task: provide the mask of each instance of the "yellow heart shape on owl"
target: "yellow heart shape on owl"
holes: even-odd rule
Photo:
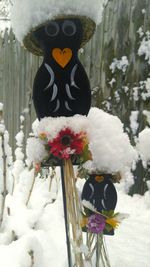
[[[52,52],[52,55],[56,62],[63,68],[69,63],[72,57],[72,50],[68,48],[64,48],[62,51],[60,48],[54,48]]]

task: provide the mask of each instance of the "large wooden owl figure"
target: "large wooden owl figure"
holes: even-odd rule
[[[59,19],[50,21],[32,32],[32,38],[40,47],[43,51],[44,57],[43,62],[38,71],[35,78],[33,88],[33,100],[38,119],[44,118],[42,117],[72,116],[76,114],[87,115],[91,105],[91,93],[89,80],[83,67],[78,58],[78,51],[81,46],[81,44],[83,37],[83,27],[81,21],[76,18],[71,18],[67,19]]]

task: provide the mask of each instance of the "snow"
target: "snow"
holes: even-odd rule
[[[24,161],[24,154],[22,150],[24,138],[24,134],[23,130],[20,130],[15,137],[16,140],[16,144],[17,148],[15,150],[15,156],[16,158],[14,162],[12,170],[12,174],[15,178],[17,181],[19,178],[19,176],[22,171],[23,171],[24,167],[24,164],[25,166],[23,159]],[[21,118],[20,120],[22,122],[23,122]],[[19,127],[21,128],[24,126]]]
[[[111,267],[135,267],[133,266],[140,267],[149,267],[150,260],[150,256],[149,252],[150,248],[150,242],[148,238],[150,234],[149,219],[150,221],[150,206],[147,206],[145,198],[138,195],[134,195],[134,197],[131,197],[122,193],[120,190],[118,193],[118,201],[117,210],[130,214],[129,218],[123,221],[116,232],[114,237],[108,237],[106,241],[107,241],[109,256],[111,263]]]
[[[112,88],[114,83],[115,84],[116,83],[116,79],[112,78],[112,79],[109,83]]]
[[[15,151],[16,158],[12,166],[7,166],[8,170],[7,175],[7,186],[8,192],[5,202],[5,209],[0,234],[0,267],[50,267],[48,266],[67,267],[66,241],[63,208],[62,192],[60,178],[60,170],[56,167],[56,175],[52,178],[52,169],[42,170],[43,176],[39,174],[35,177],[34,169],[26,167],[22,146],[24,139],[23,126],[24,121],[22,117],[20,131],[16,136],[17,147]],[[130,217],[124,220],[116,231],[114,236],[105,237],[108,251],[112,267],[118,267],[122,266],[127,267],[149,267],[150,256],[149,251],[150,247],[150,243],[147,237],[150,235],[150,228],[148,224],[150,217],[150,191],[146,192],[143,197],[136,195],[133,198],[125,194],[133,181],[130,169],[132,161],[135,155],[135,151],[130,144],[128,136],[123,132],[123,125],[118,118],[96,108],[92,108],[88,117],[77,115],[72,118],[46,118],[40,121],[36,120],[32,126],[33,132],[27,143],[27,156],[29,161],[32,154],[37,155],[39,162],[43,156],[44,141],[38,141],[38,135],[42,132],[49,132],[49,139],[53,138],[63,127],[71,126],[75,132],[79,132],[83,129],[87,131],[93,156],[95,166],[102,170],[104,166],[108,171],[113,171],[120,170],[123,174],[121,183],[115,186],[118,192],[118,202],[116,212],[131,214]],[[11,151],[8,144],[9,138],[8,132],[4,129],[5,146],[7,157],[11,157]],[[80,197],[85,180],[78,178],[77,185]],[[1,176],[3,177],[2,171],[3,165],[1,161],[3,151],[0,150],[0,158]],[[85,266],[92,267],[86,261]],[[1,182],[0,187],[2,192],[3,183]],[[81,249],[85,251],[84,245]]]
[[[145,14],[146,12],[146,10],[144,9],[142,9],[142,14]]]
[[[45,159],[48,155],[47,151],[45,149],[44,145],[39,139],[32,137],[28,139],[27,142],[26,152],[28,159],[32,162],[34,161],[35,163],[39,163]]]
[[[44,118],[41,120],[37,129],[38,135],[42,134],[40,133],[45,133],[48,138],[48,141],[50,141],[56,137],[61,130],[69,127],[76,133],[78,133],[82,131],[86,131],[86,130],[88,126],[88,120],[86,116],[78,115],[76,115],[72,117],[56,117],[58,118],[48,117]]]
[[[3,111],[3,103],[0,102],[0,111]]]
[[[33,174],[26,169],[22,173],[18,184],[13,195],[8,195],[6,199],[6,206],[9,207],[10,214],[5,213],[5,223],[3,226],[3,231],[0,235],[0,249],[1,267],[31,267],[31,259],[29,252],[33,251],[34,259],[34,267],[50,267],[48,266],[67,267],[67,262],[65,234],[63,211],[63,204],[61,192],[61,185],[59,182],[59,189],[57,199],[53,204],[50,204],[50,199],[52,193],[48,192],[48,179],[44,179],[37,178],[32,196],[28,208],[25,204],[27,193],[30,187],[30,182]],[[147,195],[142,197],[137,195],[131,197],[123,193],[118,187],[118,204],[116,210],[117,211],[130,214],[130,217],[124,220],[116,231],[114,236],[105,237],[110,260],[112,267],[135,267],[149,267],[150,256],[149,252],[150,244],[148,237],[150,234],[150,228],[148,223],[150,219],[150,201],[148,202],[149,196]],[[82,181],[79,180],[80,190]]]
[[[38,134],[37,130],[39,125],[39,121],[37,118],[32,124],[32,130],[35,137],[39,136],[38,135]]]
[[[6,208],[0,234],[0,263],[1,267],[54,267],[67,267],[67,261],[63,209],[63,205],[60,181],[58,184],[58,196],[54,186],[53,191],[49,191],[50,176],[46,176],[43,178],[37,175],[33,190],[28,206],[26,204],[34,178],[34,171],[24,167],[24,155],[21,148],[24,136],[21,130],[16,137],[18,147],[15,152],[16,159],[13,165],[12,172],[15,178],[15,186],[13,194],[8,194],[6,198]],[[135,152],[133,148],[130,144],[128,136],[123,132],[123,125],[120,120],[116,117],[97,109],[91,109],[89,116],[81,121],[81,118],[75,117],[73,122],[69,121],[69,125],[77,132],[82,128],[87,130],[90,142],[90,146],[93,156],[94,165],[89,167],[98,169],[99,171],[114,172],[120,171],[123,177],[121,184],[116,186],[118,193],[118,202],[116,211],[130,214],[129,218],[124,221],[115,232],[115,236],[105,238],[112,267],[149,267],[150,263],[150,243],[149,239],[150,233],[150,191],[146,192],[144,196],[135,195],[132,197],[125,194],[132,183],[132,176],[130,172],[131,164],[135,157]],[[56,15],[67,3],[70,8],[66,11],[69,15],[73,10],[77,14],[85,14],[94,19],[97,24],[101,19],[102,8],[98,8],[98,0],[90,1],[88,0],[86,5],[78,0],[72,1],[58,1],[58,10],[55,6],[55,0],[45,0],[41,1],[33,0],[15,0],[15,4],[13,12],[13,24],[17,37],[21,41],[26,34],[31,28]],[[37,119],[33,126],[33,133],[34,137],[28,139],[27,150],[27,154],[28,160],[40,161],[47,155],[44,149],[43,143],[38,141],[36,137],[43,131],[47,132],[51,131],[50,139],[54,137],[64,125],[68,125],[68,121],[64,117],[60,124],[52,119],[45,119],[41,121],[40,126]],[[150,128],[146,128],[139,135],[137,148],[143,161],[147,162],[150,161]],[[145,55],[145,59],[150,63],[150,42],[149,37],[144,37],[138,50],[139,55]],[[115,59],[111,66],[112,74],[117,70],[126,71],[128,64],[128,59],[122,56],[121,60]],[[133,134],[136,134],[138,127],[137,119],[138,115],[138,111],[132,111],[130,119]],[[11,158],[11,152],[8,142],[9,136],[5,129],[4,125],[0,125],[0,132],[5,134],[5,143],[6,155]],[[149,97],[150,87],[150,79],[148,78],[145,84],[147,92],[142,94],[144,100]],[[148,121],[150,121],[149,111],[144,111]],[[138,88],[135,88],[135,97],[138,101]],[[142,27],[139,31],[140,37],[143,37]],[[0,150],[0,167],[2,166],[1,160],[2,152]],[[110,84],[113,88],[114,79],[111,79]],[[32,264],[32,253],[33,251],[34,264]],[[57,196],[56,202],[52,203],[56,196]],[[2,177],[2,171],[0,168],[0,176]],[[0,112],[2,109],[2,104],[0,104]],[[85,266],[91,266],[87,262]],[[51,5],[46,4],[51,1]],[[145,10],[141,11],[144,15]],[[11,174],[9,178],[12,181]],[[127,86],[125,90],[129,90]],[[21,120],[23,123],[23,116]]]
[[[65,238],[63,212],[61,193],[61,189],[55,205],[50,205],[51,194],[48,191],[48,180],[39,179],[37,178],[35,189],[29,207],[25,205],[33,177],[33,171],[29,171],[26,169],[21,173],[19,182],[16,187],[13,195],[7,195],[6,202],[6,207],[9,207],[10,214],[5,213],[5,219],[3,225],[4,236],[0,233],[0,241],[2,240],[0,247],[1,266],[4,267],[26,267],[31,266],[31,261],[29,253],[32,250],[34,254],[35,267],[48,267],[50,263],[53,266],[66,266],[67,257],[66,259]],[[56,251],[59,251],[59,256],[60,262],[57,263]],[[17,239],[10,244],[15,235]],[[54,231],[56,232],[54,237]],[[58,243],[58,238],[60,239]]]
[[[85,166],[90,171],[96,170],[100,172],[113,173],[119,172],[126,173],[130,169],[132,164],[136,157],[135,149],[131,145],[129,139],[127,135],[123,129],[123,125],[118,117],[109,114],[97,108],[91,108],[88,117],[79,115],[76,115],[72,117],[64,117],[54,118],[50,117],[42,119],[38,124],[37,121],[34,123],[33,128],[35,136],[28,139],[27,144],[27,155],[31,162],[38,163],[48,156],[45,147],[46,142],[37,137],[43,134],[46,135],[48,141],[52,141],[58,134],[62,129],[68,128],[72,129],[75,133],[86,132],[89,142],[89,148],[91,151],[93,160],[86,163]]]
[[[5,20],[7,18],[8,19],[10,14],[10,10],[11,2],[10,0],[1,0],[0,3],[0,19],[4,18]]]
[[[138,50],[138,55],[141,56],[145,56],[145,60],[149,61],[148,62],[149,65],[150,63],[150,32],[148,31],[147,31],[144,36],[142,40],[141,41],[140,46]],[[140,33],[139,31],[140,36],[142,36],[141,31],[140,29]]]
[[[11,25],[10,20],[10,1],[8,0],[1,0],[0,3],[0,34],[3,35],[3,33],[4,33],[6,29],[10,29],[10,23]]]
[[[24,135],[23,131],[20,131],[16,136],[15,138],[17,142],[15,143],[19,146],[23,146],[22,145],[24,139]]]
[[[111,62],[110,68],[113,74],[115,71],[117,70],[115,69],[122,70],[123,73],[125,73],[127,69],[128,65],[129,67],[129,62],[126,56],[121,56],[123,57],[119,60],[116,58],[114,58],[112,64]]]
[[[25,121],[25,117],[22,115],[21,114],[20,119],[21,124]]]
[[[10,165],[11,167],[12,161],[12,151],[10,146],[9,145],[9,134],[7,130],[6,130],[4,125],[3,124],[1,125],[0,123],[0,170],[4,169],[3,168],[3,162],[5,158],[6,162],[6,165]],[[4,153],[5,155],[2,154]],[[2,130],[4,131],[1,131]]]
[[[47,141],[52,141],[58,134],[61,130],[69,127],[70,128],[76,133],[82,132],[86,131],[86,130],[88,126],[88,120],[85,116],[77,115],[73,116],[75,117],[61,117],[55,118],[51,117],[47,117],[43,119],[39,122],[38,120],[35,121],[32,126],[34,137],[30,137],[27,141],[27,147],[26,151],[28,159],[32,162],[36,163],[40,163],[40,162],[48,157],[48,153],[45,148],[45,141],[40,139],[41,138],[36,138],[43,134],[47,136]]]
[[[148,123],[150,126],[150,111],[146,110],[143,110],[143,113],[146,117]]]
[[[146,95],[147,97],[144,98],[147,99],[145,98],[150,97],[150,78],[146,78],[148,79],[145,81]]]
[[[4,34],[6,29],[9,31],[11,27],[11,24],[9,20],[8,21],[0,20],[0,33],[2,37],[3,35]]]
[[[137,147],[139,151],[141,157],[144,162],[148,163],[150,160],[150,128],[145,128],[144,130],[139,133],[139,135]]]
[[[128,137],[126,133],[124,133],[123,126],[121,122],[118,117],[109,114],[97,108],[92,108],[89,113],[88,117],[90,125],[88,134],[89,134],[90,145],[89,147],[92,153],[93,161],[91,168],[102,172],[111,173],[120,172],[124,172],[125,168],[130,169],[132,163],[135,158],[136,154],[134,149],[131,145]]]
[[[21,42],[28,32],[32,29],[46,21],[53,19],[57,16],[61,14],[65,14],[67,15],[71,14],[76,15],[86,16],[90,18],[98,25],[101,21],[102,17],[103,5],[108,2],[105,0],[92,0],[94,1],[86,0],[83,1],[77,0],[72,1],[68,0],[57,0],[57,6],[55,0],[31,0],[33,1],[27,0],[14,0],[14,5],[13,5],[11,17],[13,29],[17,38]]]
[[[143,37],[144,34],[143,27],[142,25],[138,30],[137,33],[138,33],[140,38]]]
[[[136,135],[139,125],[138,119],[139,113],[139,111],[131,111],[130,120],[130,127],[132,131],[133,135]]]
[[[150,96],[150,78],[148,78],[144,81],[140,81],[138,86],[133,87],[132,92],[133,90],[133,97],[134,101],[144,100],[143,101],[149,100]]]
[[[0,263],[2,267],[50,267],[48,266],[67,267],[67,262],[66,243],[62,194],[60,178],[60,171],[57,167],[55,177],[52,176],[52,170],[49,168],[42,170],[42,174],[35,175],[34,169],[31,169],[31,165],[26,168],[22,145],[24,140],[23,127],[24,120],[21,118],[20,132],[16,136],[17,147],[15,151],[16,158],[12,166],[8,166],[7,185],[8,193],[5,200],[5,208],[0,235]],[[135,155],[135,151],[130,144],[128,136],[123,132],[123,125],[119,119],[97,108],[92,108],[89,113],[88,117],[79,115],[69,118],[45,118],[40,121],[36,120],[32,125],[33,132],[27,143],[27,162],[36,156],[35,161],[39,161],[43,158],[45,141],[38,138],[40,133],[47,133],[49,140],[55,137],[60,130],[64,127],[71,127],[75,132],[86,131],[90,142],[90,148],[92,152],[95,165],[97,169],[109,172],[120,170],[123,180],[117,187],[119,198],[118,205],[116,211],[123,213],[130,213],[131,216],[124,221],[116,232],[115,237],[106,237],[112,267],[120,267],[120,264],[129,267],[138,266],[139,262],[143,264],[142,267],[148,267],[146,260],[142,260],[138,258],[138,262],[132,257],[127,262],[125,253],[136,255],[137,252],[134,247],[148,259],[149,257],[149,245],[145,240],[150,231],[146,223],[150,215],[150,210],[149,192],[147,192],[143,198],[137,197],[132,198],[123,193],[128,190],[133,180],[130,170],[132,161]],[[5,145],[7,156],[11,156],[8,144],[9,136],[6,130],[4,132]],[[79,191],[79,197],[85,180],[78,178],[77,186]],[[141,247],[136,243],[140,233]],[[146,231],[141,230],[141,222]],[[139,218],[139,211],[141,212],[140,221],[136,220]],[[81,249],[85,251],[86,247],[82,245]],[[2,159],[2,151],[0,151],[0,160]],[[3,163],[0,161],[0,165],[3,170]],[[130,245],[127,243],[131,235]],[[86,261],[85,266],[91,267]],[[1,181],[1,192],[3,189],[3,185]],[[119,256],[117,257],[119,245]],[[139,207],[142,207],[142,212]],[[3,177],[2,171],[1,176]]]

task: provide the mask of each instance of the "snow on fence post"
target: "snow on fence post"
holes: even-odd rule
[[[10,168],[12,167],[12,151],[9,145],[9,134],[5,127],[5,124],[3,118],[3,105],[4,104],[0,103],[0,175],[1,179],[0,192],[1,205],[0,206],[0,227],[2,230],[3,221],[5,212],[5,208],[6,198],[9,192],[8,180]],[[10,182],[10,186],[11,188],[11,184]]]

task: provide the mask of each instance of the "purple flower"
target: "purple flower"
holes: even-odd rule
[[[105,223],[106,225],[105,219],[102,215],[98,214],[93,214],[95,215],[91,215],[89,218],[87,227],[89,231],[93,233],[98,234],[102,232],[103,232],[103,231],[105,227]]]

